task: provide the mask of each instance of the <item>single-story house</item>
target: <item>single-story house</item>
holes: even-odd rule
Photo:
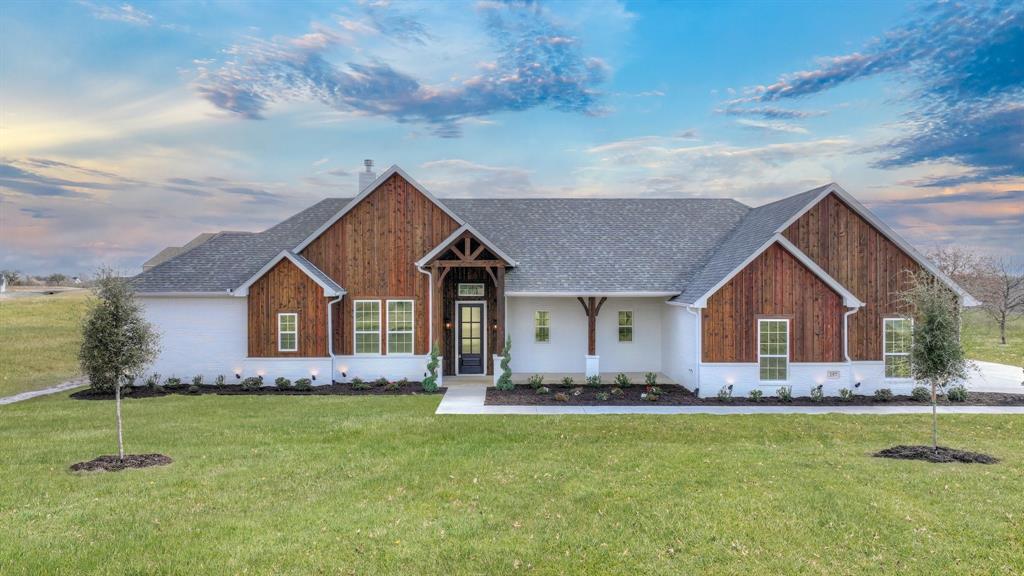
[[[162,351],[152,370],[165,376],[298,377],[318,376],[314,384],[381,378],[421,380],[433,344],[439,347],[444,375],[494,374],[506,336],[511,337],[511,369],[517,374],[583,375],[652,372],[708,396],[731,384],[738,395],[759,387],[769,396],[785,384],[801,395],[820,383],[830,395],[845,387],[869,394],[876,388],[909,389],[908,345],[913,325],[896,298],[910,271],[926,270],[948,285],[965,306],[976,304],[970,296],[838,184],[828,184],[754,209],[732,199],[688,198],[503,198],[439,199],[395,165],[366,185],[355,198],[327,198],[262,232],[223,232],[206,236],[134,277],[132,283],[148,317],[162,335]]]

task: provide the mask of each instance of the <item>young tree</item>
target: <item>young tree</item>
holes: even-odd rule
[[[143,317],[142,311],[126,281],[107,268],[99,270],[94,287],[94,295],[83,321],[83,340],[79,354],[79,360],[83,371],[89,378],[91,387],[94,391],[115,393],[118,450],[119,458],[124,458],[121,410],[121,389],[136,379],[155,358],[159,350],[157,333]]]
[[[982,304],[982,308],[998,325],[1000,332],[1000,343],[1006,346],[1006,326],[1011,317],[1024,313],[1024,271],[1021,266],[1016,266],[1007,259],[1003,258],[987,261],[978,280],[976,295]]]
[[[933,411],[932,428],[933,448],[937,449],[937,400],[938,390],[947,386],[958,380],[966,379],[969,364],[965,357],[960,338],[960,307],[956,296],[942,283],[928,273],[922,271],[912,275],[907,287],[901,294],[902,303],[913,311],[914,323],[910,357],[912,378],[930,384]]]

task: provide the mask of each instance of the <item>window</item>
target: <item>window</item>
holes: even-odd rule
[[[412,354],[414,338],[414,303],[410,300],[388,300],[387,305],[387,354]]]
[[[618,342],[633,342],[633,311],[618,311]]]
[[[354,350],[356,354],[380,354],[380,300],[356,300],[354,304]]]
[[[784,319],[780,320],[772,319],[760,319],[758,323],[758,340],[760,381],[785,381],[788,377],[788,346],[789,342],[788,333],[789,321]]]
[[[912,341],[913,329],[912,319],[906,318],[888,318],[883,320],[883,335],[885,378],[911,378],[910,350]]]
[[[542,343],[546,343],[550,341],[550,316],[548,311],[535,311],[535,342]]]
[[[485,293],[484,283],[458,283],[458,296],[463,297],[483,297]]]
[[[294,352],[298,350],[297,327],[297,318],[299,316],[295,313],[278,313],[278,351],[285,352]]]

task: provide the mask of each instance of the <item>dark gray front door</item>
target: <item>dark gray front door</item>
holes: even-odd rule
[[[458,317],[459,332],[458,351],[459,374],[483,374],[485,370],[484,366],[483,333],[484,321],[482,304],[477,303],[473,304],[460,304],[458,308],[459,312]]]

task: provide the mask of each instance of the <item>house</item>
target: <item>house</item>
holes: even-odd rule
[[[422,379],[433,342],[439,345],[444,375],[493,374],[506,335],[511,337],[513,373],[576,374],[656,372],[705,396],[732,384],[737,395],[759,386],[768,396],[787,384],[799,395],[822,383],[830,394],[845,386],[867,394],[880,387],[909,388],[908,346],[912,325],[896,299],[909,271],[926,270],[946,283],[964,305],[974,305],[971,297],[841,187],[832,183],[754,209],[731,199],[567,199],[438,199],[397,166],[369,182],[355,198],[328,198],[262,232],[220,232],[138,275],[131,280],[148,316],[162,334],[162,352],[153,369],[164,375],[319,377],[315,384],[382,377]]]

